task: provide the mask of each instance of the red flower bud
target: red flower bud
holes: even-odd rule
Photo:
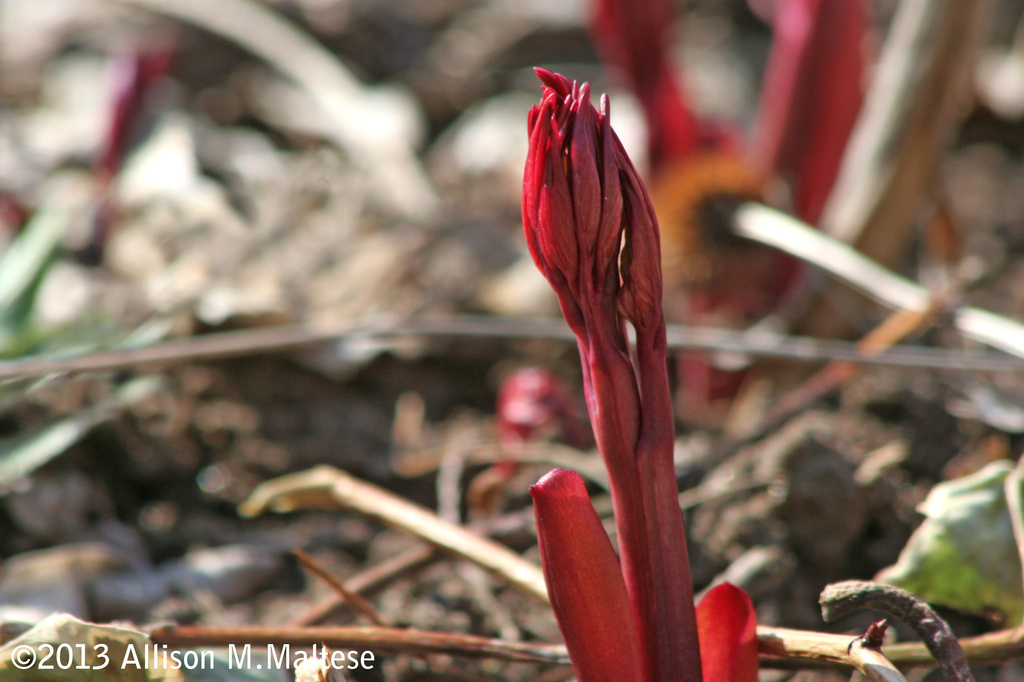
[[[591,105],[589,84],[580,85],[550,71],[536,69],[545,87],[540,104],[532,109],[529,116],[529,150],[524,176],[523,221],[531,255],[558,295],[568,322],[579,334],[584,307],[597,310],[614,301],[625,319],[601,321],[605,326],[618,327],[624,320],[646,328],[662,324],[661,302],[662,288],[660,246],[655,215],[642,180],[611,127],[608,98],[602,96],[600,112]]]

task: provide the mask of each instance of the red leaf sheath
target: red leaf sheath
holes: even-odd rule
[[[615,65],[641,103],[646,117],[651,168],[659,168],[667,161],[686,157],[696,152],[702,143],[703,127],[688,100],[672,61],[670,49],[677,17],[673,3],[668,0],[594,0],[591,4],[591,33],[606,62]]]
[[[797,215],[805,221],[816,223],[837,175],[847,141],[859,114],[864,92],[864,77],[868,52],[865,41],[870,25],[866,3],[862,0],[831,2],[824,0],[780,0],[775,6],[773,21],[774,35],[759,106],[755,155],[761,171],[765,176],[780,175],[792,183]]]
[[[571,471],[555,468],[530,489],[534,503],[542,565],[553,607],[579,682],[649,680],[643,668],[639,639],[625,585],[614,550],[599,518],[593,508],[580,475]]]
[[[758,647],[756,633],[756,619],[750,598],[744,590],[728,583],[722,583],[709,591],[697,606],[697,619],[699,632],[703,677],[704,682],[758,682]]]

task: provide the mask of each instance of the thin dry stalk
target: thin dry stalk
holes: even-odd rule
[[[436,561],[443,556],[437,548],[430,546],[422,546],[412,548],[354,575],[346,581],[346,585],[351,592],[365,594],[382,589],[386,585]],[[487,519],[480,522],[469,524],[468,528],[470,532],[491,536],[516,533],[532,526],[534,522],[532,509],[526,509],[521,511]],[[337,609],[346,603],[343,597],[332,594],[303,613],[284,625],[291,627],[298,627],[314,625],[321,622]],[[607,513],[611,513],[609,505]]]
[[[240,514],[254,516],[268,511],[287,512],[309,508],[339,508],[353,511],[420,538],[445,551],[472,562],[500,576],[512,585],[548,604],[549,600],[541,569],[500,544],[442,520],[429,510],[374,485],[361,481],[342,471],[329,466],[320,466],[307,471],[282,477],[260,485],[240,507]]]
[[[351,577],[345,585],[352,594],[363,594],[375,591],[400,578],[433,562],[440,554],[434,547],[420,546],[405,551],[365,570]],[[285,627],[296,628],[314,625],[321,622],[348,601],[343,595],[332,594],[310,607],[307,611],[284,623]]]
[[[43,377],[54,374],[113,371],[134,368],[147,368],[265,354],[302,351],[331,343],[403,337],[420,337],[516,339],[544,339],[571,342],[574,337],[563,321],[548,319],[508,319],[482,316],[460,315],[456,316],[411,318],[373,317],[332,325],[288,325],[209,334],[154,343],[143,346],[96,351],[61,357],[28,357],[0,362],[0,381]],[[860,357],[856,345],[852,343],[751,331],[742,331],[681,325],[668,325],[668,348],[730,352],[800,361],[845,360],[861,363],[968,371],[1024,372],[1024,362],[993,353],[967,353],[938,348],[916,347],[893,348],[869,358]]]

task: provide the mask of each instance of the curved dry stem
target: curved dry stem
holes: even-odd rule
[[[829,622],[854,611],[866,608],[874,609],[900,619],[912,627],[928,648],[938,663],[946,680],[950,682],[974,682],[964,652],[948,625],[930,606],[907,591],[893,586],[863,581],[847,581],[827,586],[819,599],[825,621]]]

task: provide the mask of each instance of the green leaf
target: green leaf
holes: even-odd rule
[[[1024,587],[1021,563],[1014,535],[1010,509],[1004,488],[1007,478],[1014,471],[1014,463],[1001,459],[971,475],[936,485],[918,509],[927,517],[910,539],[895,565],[883,570],[876,579],[913,592],[926,601],[981,615],[996,609],[1006,615],[1006,627],[1020,625],[1024,616]],[[1014,513],[1020,516],[1019,506]]]
[[[0,350],[10,345],[13,340],[28,334],[27,328],[30,324],[36,291],[55,255],[70,219],[69,209],[58,202],[51,202],[40,207],[22,232],[0,256]]]

